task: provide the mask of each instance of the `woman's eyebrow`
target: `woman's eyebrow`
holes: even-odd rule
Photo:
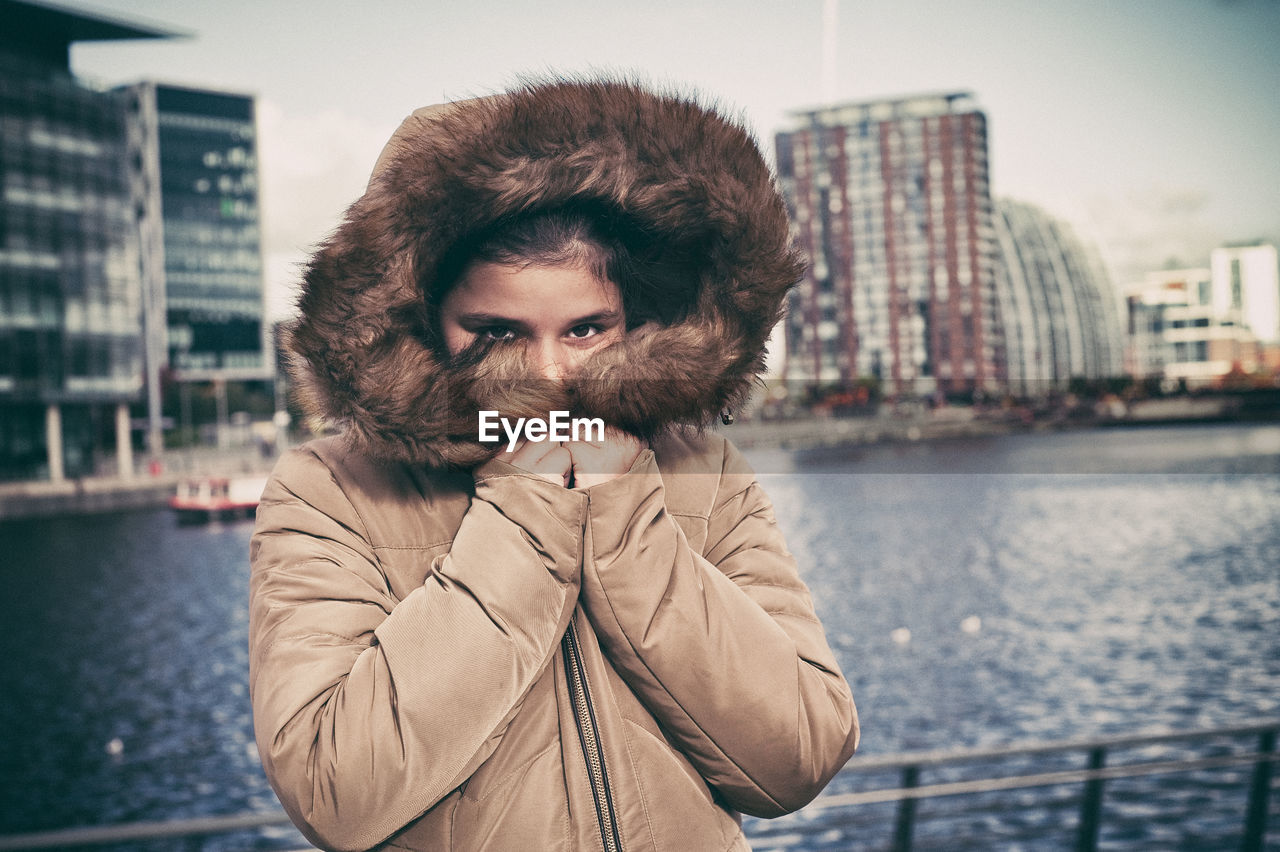
[[[499,325],[517,327],[524,327],[523,323],[516,319],[486,312],[475,312],[458,315],[457,321],[461,324],[470,324]]]
[[[594,323],[606,324],[617,321],[621,319],[621,312],[614,310],[603,310],[570,320],[569,323],[573,325],[578,325]]]
[[[460,314],[457,318],[458,323],[466,327],[501,326],[523,331],[528,328],[527,322],[515,318],[487,312],[479,311]],[[604,309],[566,320],[563,327],[572,328],[580,325],[593,324],[610,325],[621,321],[622,313],[617,310]]]

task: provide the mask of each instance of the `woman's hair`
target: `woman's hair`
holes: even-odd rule
[[[682,320],[696,300],[697,283],[693,276],[663,261],[643,235],[618,215],[607,210],[581,206],[544,209],[501,220],[489,228],[459,241],[445,254],[427,296],[433,318],[438,318],[442,301],[477,262],[517,267],[538,266],[567,266],[585,269],[599,281],[610,281],[619,287],[628,329],[653,321],[667,326]]]

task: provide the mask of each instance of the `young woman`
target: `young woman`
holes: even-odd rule
[[[342,428],[282,458],[264,495],[252,544],[251,687],[258,746],[268,775],[287,811],[310,840],[326,849],[746,850],[739,813],[777,816],[807,804],[851,755],[858,737],[854,704],[758,482],[729,442],[700,428],[749,391],[786,292],[799,276],[782,204],[754,142],[739,127],[692,101],[604,81],[551,83],[414,113],[392,138],[365,193],[309,265],[290,342],[293,376],[312,411]],[[482,411],[519,424],[565,412],[608,429],[569,437],[530,430],[483,441]]]

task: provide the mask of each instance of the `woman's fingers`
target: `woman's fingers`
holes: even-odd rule
[[[568,487],[572,480],[573,460],[569,451],[560,442],[533,442],[525,440],[520,442],[513,451],[500,454],[498,458],[520,468],[561,486]]]
[[[616,429],[607,429],[603,440],[568,442],[566,446],[572,458],[573,488],[586,488],[617,478],[628,471],[643,448],[643,442],[631,435]]]

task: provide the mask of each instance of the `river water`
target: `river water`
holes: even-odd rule
[[[795,454],[751,453],[854,691],[864,727],[863,755],[1254,723],[1280,717],[1280,424],[1091,431]],[[278,809],[256,759],[247,694],[247,548],[251,522],[180,527],[165,511],[0,523],[0,619],[6,639],[0,665],[0,833]],[[272,829],[209,840],[196,849],[296,848],[298,834]],[[815,849],[878,848],[832,829]],[[1131,848],[1195,848],[1166,836]],[[972,848],[1025,848],[991,841]]]

